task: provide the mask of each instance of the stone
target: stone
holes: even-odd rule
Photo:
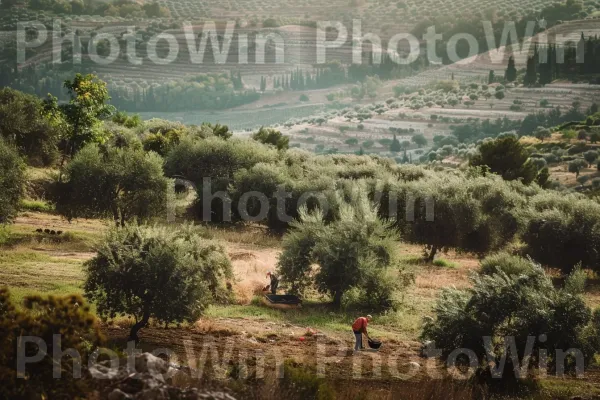
[[[112,391],[107,397],[108,400],[124,400],[133,399],[132,397],[124,392],[117,388]]]

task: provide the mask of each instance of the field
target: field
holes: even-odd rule
[[[209,346],[214,353],[210,356],[213,367],[210,379],[218,379],[219,365],[243,354],[250,355],[250,366],[257,354],[266,354],[268,371],[273,358],[279,354],[302,365],[311,363],[315,356],[322,357],[324,372],[336,382],[349,378],[363,377],[337,389],[339,393],[356,394],[368,387],[377,388],[377,394],[365,394],[368,399],[386,398],[399,390],[411,399],[427,399],[446,391],[453,393],[452,398],[464,398],[471,389],[444,381],[431,381],[432,371],[445,374],[446,370],[436,363],[430,364],[420,357],[419,336],[422,318],[431,314],[431,309],[440,289],[451,286],[462,288],[470,286],[469,274],[478,268],[478,260],[470,255],[447,253],[437,265],[424,265],[419,260],[421,247],[405,244],[399,245],[403,261],[415,274],[415,281],[406,292],[397,311],[375,316],[370,333],[384,341],[384,348],[377,354],[366,353],[357,359],[351,352],[352,338],[349,326],[355,316],[344,312],[332,312],[319,296],[308,298],[301,310],[282,311],[263,306],[256,296],[266,281],[265,274],[275,265],[280,248],[280,238],[266,235],[259,227],[248,226],[244,228],[209,228],[210,232],[225,245],[234,267],[233,287],[236,294],[236,305],[212,305],[196,324],[166,328],[152,324],[141,332],[141,349],[149,351],[159,348],[170,348],[172,362],[188,365]],[[0,258],[0,279],[10,287],[12,295],[17,301],[32,293],[63,295],[82,292],[83,263],[94,255],[94,247],[109,225],[106,221],[82,220],[69,223],[51,214],[24,212],[2,235],[2,254]],[[589,370],[583,380],[548,379],[544,381],[538,398],[566,398],[579,393],[600,394],[596,370]],[[125,340],[131,320],[119,317],[103,325],[104,334],[116,345]],[[598,305],[600,288],[593,280],[588,289],[587,301],[592,305]],[[34,232],[39,228],[63,230],[62,239]],[[267,390],[268,375],[265,385],[256,390]]]

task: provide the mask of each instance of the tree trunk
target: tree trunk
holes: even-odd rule
[[[433,262],[433,261],[438,249],[437,250],[437,246],[433,245],[431,249],[429,254],[426,259],[427,262]]]
[[[129,339],[130,341],[132,340],[136,342],[134,343],[139,343],[139,338],[137,334],[139,330],[145,327],[148,323],[150,315],[150,310],[146,307],[145,306],[144,314],[141,320],[135,323],[132,327],[130,331]]]
[[[337,310],[338,309],[341,308],[342,292],[341,290],[334,293],[333,304]]]

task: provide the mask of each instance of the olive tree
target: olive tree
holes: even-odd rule
[[[99,247],[96,256],[85,264],[86,281],[84,287],[86,296],[96,304],[99,315],[105,318],[113,318],[120,314],[132,315],[135,319],[135,324],[131,327],[130,339],[138,341],[138,331],[147,325],[151,318],[165,324],[174,322],[195,321],[210,303],[227,299],[227,290],[223,285],[223,280],[232,276],[231,264],[223,247],[215,242],[205,239],[191,226],[185,226],[180,229],[161,227],[127,225],[110,231]]]
[[[435,342],[435,348],[442,350],[442,357],[447,357],[457,348],[467,348],[477,356],[480,377],[497,378],[486,380],[491,389],[507,390],[509,381],[516,383],[516,377],[525,379],[526,375],[514,376],[520,373],[519,362],[521,355],[514,354],[512,349],[524,349],[531,345],[531,357],[523,359],[526,368],[537,367],[543,354],[547,354],[546,364],[548,368],[559,368],[558,362],[565,362],[556,357],[556,350],[580,349],[586,362],[591,361],[598,348],[597,334],[600,326],[582,297],[585,275],[580,271],[576,271],[568,277],[563,288],[556,288],[540,266],[530,262],[525,274],[508,274],[504,270],[520,270],[527,261],[510,258],[506,260],[497,260],[503,268],[482,275],[475,274],[471,277],[473,286],[465,290],[449,288],[443,290],[434,308],[435,318],[426,321],[422,334],[422,339]],[[545,335],[546,341],[536,340],[530,345],[530,336]],[[458,357],[455,362],[469,364],[468,358]]]
[[[133,218],[145,220],[166,214],[172,194],[173,186],[172,181],[163,176],[163,159],[154,152],[146,153],[140,149],[127,147],[123,148],[106,147],[90,144],[80,151],[66,167],[61,182],[57,184],[56,208],[59,213],[69,219],[81,217],[104,217],[111,216],[117,224],[123,225]]]
[[[390,308],[393,304],[393,293],[399,288],[401,281],[396,277],[393,281],[388,274],[392,267],[398,265],[393,229],[390,225],[377,217],[377,212],[363,195],[357,194],[355,199],[348,203],[342,200],[335,220],[327,224],[320,209],[310,214],[305,209],[301,210],[299,219],[292,224],[292,231],[284,238],[284,248],[278,263],[278,268],[282,278],[296,290],[301,290],[312,284],[319,292],[327,294],[332,298],[334,307],[341,307],[344,295],[353,290],[357,291],[363,305],[373,308]],[[311,266],[316,263],[319,267],[313,272]]]
[[[549,192],[544,192],[531,198],[531,210],[523,237],[523,241],[526,245],[527,254],[531,255],[537,261],[550,266],[560,268],[568,273],[577,263],[582,263],[583,267],[597,269],[600,262],[600,204],[574,195],[567,195]]]
[[[24,186],[26,180],[24,163],[17,152],[15,148],[9,145],[0,138],[0,225],[9,222],[16,216],[21,198],[22,199]]]

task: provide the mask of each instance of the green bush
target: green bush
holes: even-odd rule
[[[22,199],[19,208],[24,211],[42,212],[46,213],[50,213],[54,212],[54,206],[45,201],[39,200],[32,200]]]
[[[215,223],[228,218],[223,213],[223,208],[221,200],[214,200],[211,205],[210,210],[204,210],[203,198],[204,178],[210,180],[210,194],[222,191],[228,191],[229,186],[234,183],[235,172],[250,168],[259,163],[274,163],[278,158],[278,152],[274,147],[264,145],[253,140],[234,138],[226,140],[216,137],[212,137],[202,140],[186,137],[167,154],[165,165],[166,176],[179,176],[191,181],[196,187],[198,198],[196,205],[196,214]]]
[[[22,160],[18,154],[15,148],[7,144],[0,137],[0,224],[4,224],[11,221],[16,216],[20,202],[24,193],[24,185],[26,181],[25,166]]]
[[[506,360],[505,368],[498,376],[490,369],[498,366],[509,351],[511,337],[521,353],[531,336],[535,337],[532,348],[532,356],[527,367],[537,367],[541,349],[547,351],[549,368],[556,368],[556,350],[578,349],[582,351],[586,364],[592,360],[595,352],[599,350],[598,341],[591,333],[597,333],[600,326],[585,303],[582,294],[582,283],[585,279],[581,271],[575,271],[567,280],[563,289],[556,288],[540,266],[532,264],[529,275],[509,275],[501,271],[493,273],[472,276],[473,287],[466,290],[444,289],[434,307],[436,318],[426,321],[421,339],[434,341],[436,349],[441,349],[444,358],[458,348],[470,349],[478,358],[477,364],[482,376],[501,378],[487,380],[492,389],[507,390],[507,382],[515,381],[512,359],[513,353]],[[460,365],[468,360],[460,357],[456,361]],[[547,336],[544,342],[537,340],[541,334]],[[485,337],[489,337],[489,347],[486,351]],[[567,358],[568,362],[567,368],[573,367],[571,358]]]
[[[130,339],[138,340],[137,332],[147,324],[151,317],[162,323],[196,321],[209,303],[227,301],[229,294],[223,283],[223,279],[232,277],[231,265],[227,254],[222,246],[204,238],[202,232],[198,232],[192,225],[186,225],[178,229],[158,227],[128,225],[110,231],[99,247],[96,256],[85,264],[86,280],[84,287],[86,296],[96,304],[99,315],[106,318],[113,318],[121,314],[134,315],[136,322],[130,330]]]
[[[544,192],[531,198],[531,210],[523,237],[523,241],[527,247],[527,252],[536,260],[546,265],[560,268],[568,273],[576,265],[581,262],[583,266],[597,270],[600,260],[600,205],[593,201],[580,198],[574,195],[567,195],[549,192]]]
[[[502,272],[509,276],[529,275],[533,270],[533,263],[529,260],[523,258],[506,252],[501,252],[499,253],[493,254],[483,259],[480,265],[480,273],[484,275],[491,275]]]
[[[88,385],[90,376],[87,367],[90,353],[104,341],[95,317],[90,308],[79,295],[60,297],[48,297],[32,296],[26,297],[21,308],[12,303],[8,289],[0,289],[0,330],[2,334],[0,342],[0,398],[7,399],[44,398],[76,398],[82,394],[92,390]],[[46,344],[46,354],[42,354],[41,360],[27,365],[24,378],[17,375],[17,369],[20,345],[25,345],[25,354],[30,357],[42,352],[34,342],[20,343],[24,335],[39,338]],[[59,360],[53,358],[54,346],[53,335],[60,333],[61,350],[74,349],[81,356],[82,378],[76,379],[73,368],[74,362],[70,357],[63,357]],[[54,377],[55,371],[60,372],[61,380]]]
[[[509,136],[508,136],[484,142],[479,147],[479,155],[477,155],[471,160],[470,165],[475,166],[488,166],[491,172],[501,175],[504,179],[509,180],[521,179],[526,184],[531,183],[535,178],[537,174],[537,170],[533,164],[529,161],[529,151],[515,137]]]
[[[401,282],[389,276],[389,267],[398,266],[398,261],[391,226],[377,217],[376,212],[362,194],[356,194],[350,204],[340,199],[337,218],[328,224],[319,210],[310,214],[305,210],[300,212],[299,220],[292,223],[293,229],[284,240],[284,247],[278,263],[278,267],[281,277],[299,292],[312,283],[319,292],[330,295],[336,307],[341,307],[344,295],[353,289],[357,292],[363,306],[373,309],[385,309],[393,306],[393,294],[400,286]],[[315,263],[320,266],[313,276],[310,266]]]
[[[275,146],[278,150],[289,149],[289,137],[284,136],[280,131],[274,129],[261,127],[260,130],[252,135],[252,139],[262,143]]]
[[[326,400],[334,400],[336,397],[334,390],[330,387],[325,379],[318,376],[317,371],[313,368],[301,365],[289,360],[285,360],[283,367],[283,377],[279,382],[279,396],[291,399],[303,399]]]
[[[39,98],[8,88],[2,88],[0,92],[0,137],[10,141],[18,150],[20,154],[26,157],[29,164],[36,166],[47,166],[52,164],[58,157],[59,128],[50,116],[46,116],[43,105]]]
[[[122,225],[133,217],[143,221],[158,216],[166,216],[173,190],[173,183],[163,175],[163,159],[155,153],[145,153],[141,150],[99,147],[93,144],[82,149],[66,167],[62,181],[57,183],[56,196],[56,211],[69,219],[81,217],[104,217],[111,216],[115,222]]]

